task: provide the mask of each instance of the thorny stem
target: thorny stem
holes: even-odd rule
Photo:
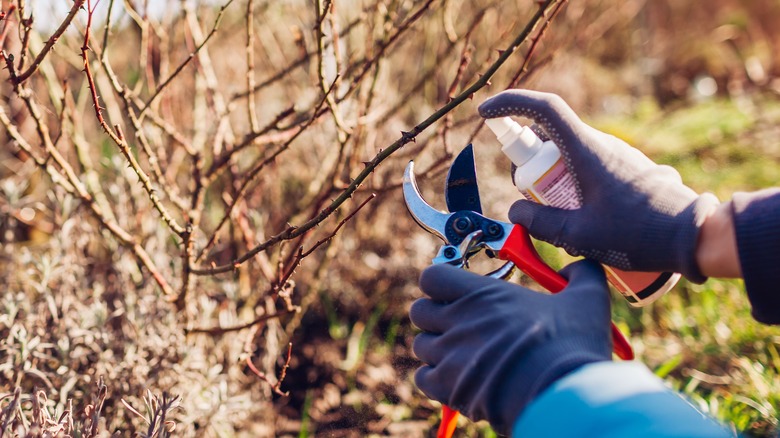
[[[544,35],[550,24],[554,19],[568,0],[560,0],[553,8],[547,19],[543,22],[539,30],[535,36],[531,38],[531,45],[527,51],[522,64],[514,76],[509,82],[506,88],[515,88],[521,78],[525,77],[524,73],[528,72],[530,62],[537,48],[539,43]],[[470,144],[474,139],[485,125],[483,124],[478,124],[474,129],[468,140]]]
[[[416,136],[472,96],[478,91],[488,85],[490,79],[528,37],[540,22],[551,19],[545,15],[550,6],[565,2],[567,0],[547,0],[540,4],[537,11],[525,27],[510,44],[475,82],[408,132],[403,132],[400,138],[386,148],[379,152],[341,193],[338,197],[316,215],[298,227],[291,226],[262,243],[257,245],[240,257],[225,265],[208,268],[193,269],[192,273],[198,275],[211,275],[233,271],[256,254],[283,241],[297,238],[316,226],[327,218],[349,199],[358,188],[374,171],[379,164],[405,145],[415,140]]]
[[[29,67],[22,73],[17,76],[14,85],[16,86],[27,80],[37,69],[43,60],[51,50],[59,38],[66,30],[68,28],[78,12],[84,5],[86,0],[75,0],[67,16],[47,41],[43,48]]]
[[[435,0],[427,0],[416,12],[399,26],[396,31],[387,41],[383,43],[370,59],[366,60],[363,65],[358,74],[350,78],[352,81],[350,88],[338,99],[339,103],[347,98],[357,89],[357,85],[361,83],[363,78],[373,67],[383,57],[387,50],[399,40],[401,36],[405,35],[407,30],[423,16],[429,9],[431,5]]]
[[[294,258],[286,264],[283,276],[278,280],[273,288],[273,292],[280,290],[285,287],[285,286],[293,274],[295,269],[301,264],[302,260],[310,255],[321,246],[333,239],[343,226],[357,214],[357,213],[377,196],[373,193],[354,210],[343,219],[339,223],[330,234],[315,243],[312,247],[305,251],[300,247]]]
[[[102,114],[102,109],[99,102],[99,98],[90,66],[88,52],[90,51],[89,44],[91,33],[91,25],[94,12],[99,0],[93,6],[91,0],[87,0],[88,15],[83,44],[81,48],[81,54],[84,65],[84,72],[86,76],[96,116],[99,123],[104,131],[118,147],[127,160],[130,166],[136,174],[154,206],[170,229],[180,237],[185,231],[183,227],[176,222],[162,203],[147,174],[141,169],[140,165],[131,151],[119,125],[115,125],[115,130],[111,129]]]

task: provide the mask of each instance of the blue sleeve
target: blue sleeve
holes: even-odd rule
[[[780,296],[777,285],[779,277],[777,268],[780,263],[780,189],[774,188],[750,193],[735,193],[732,199],[733,217],[740,263],[748,297],[751,303],[753,316],[757,321],[768,324],[780,324]]]
[[[512,436],[523,437],[543,437],[591,438],[694,437],[735,437],[735,433],[699,411],[677,393],[666,387],[663,381],[653,374],[642,364],[635,362],[600,362],[587,365],[561,379],[550,387],[528,406],[515,423]]]

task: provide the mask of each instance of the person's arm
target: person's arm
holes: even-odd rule
[[[742,273],[738,253],[736,235],[732,213],[732,202],[727,202],[720,205],[710,216],[706,218],[702,226],[697,244],[695,255],[697,263],[702,274],[707,277],[726,278],[742,278]]]
[[[744,278],[746,292],[751,303],[753,316],[757,321],[768,324],[780,324],[780,296],[778,283],[777,266],[780,266],[780,188],[770,188],[758,191],[735,193],[731,201],[720,205],[703,223],[696,249],[696,261],[703,276],[726,278]]]
[[[517,420],[513,429],[513,436],[521,437],[612,438],[661,438],[732,437],[736,434],[699,411],[677,393],[672,391],[643,365],[635,362],[601,362],[583,366],[555,383],[532,403]]]

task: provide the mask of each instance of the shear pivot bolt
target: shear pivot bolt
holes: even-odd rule
[[[469,218],[465,217],[459,217],[453,222],[453,226],[456,232],[460,235],[465,235],[469,233],[472,229],[472,222]]]

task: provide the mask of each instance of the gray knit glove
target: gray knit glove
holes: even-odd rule
[[[572,255],[586,257],[623,270],[680,272],[695,283],[705,281],[695,261],[695,249],[700,228],[704,220],[720,203],[714,195],[707,193],[700,195],[683,184],[677,171],[669,166],[658,165],[638,150],[619,139],[586,125],[558,95],[524,90],[507,90],[485,101],[478,109],[484,119],[513,115],[531,118],[559,147],[568,169],[577,180],[582,206],[576,210],[566,210],[542,205],[526,200],[517,201],[508,212],[510,220],[526,227],[534,237],[565,249]]]

